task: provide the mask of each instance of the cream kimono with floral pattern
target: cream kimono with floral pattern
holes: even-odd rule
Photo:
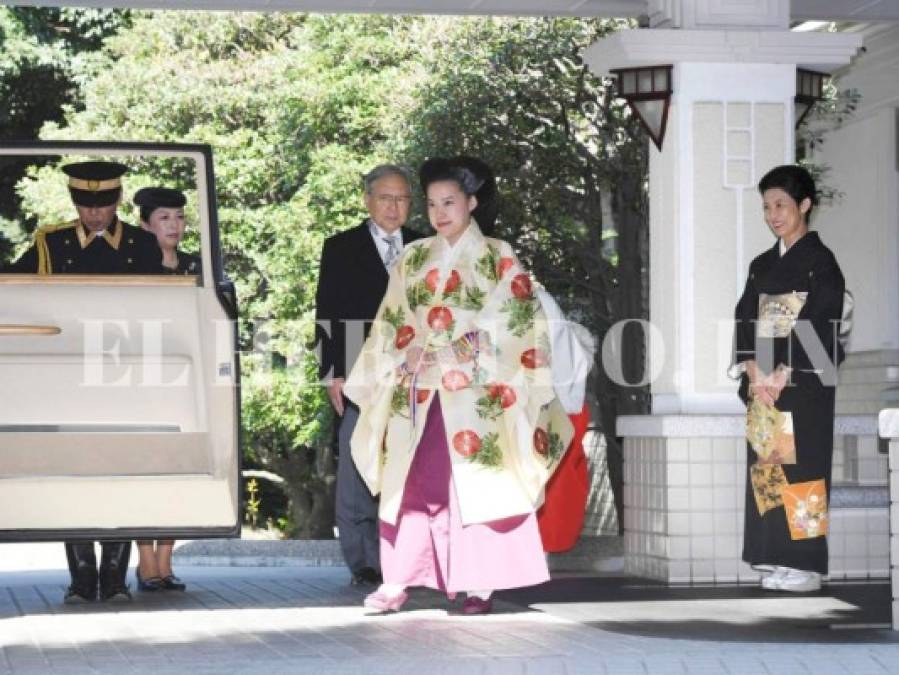
[[[464,524],[486,522],[530,512],[542,503],[543,489],[569,445],[574,430],[554,392],[550,367],[549,325],[534,293],[534,281],[522,268],[508,243],[483,236],[474,220],[453,247],[437,235],[408,244],[391,273],[388,288],[368,338],[343,390],[361,409],[351,443],[353,460],[371,492],[380,495],[380,518],[395,524],[406,480],[433,399],[439,393],[461,519]],[[414,373],[404,368],[409,349],[420,348],[425,354]]]

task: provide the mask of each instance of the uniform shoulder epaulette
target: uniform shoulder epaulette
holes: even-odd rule
[[[48,274],[52,273],[52,265],[49,250],[46,239],[47,235],[67,229],[73,228],[78,224],[78,220],[74,219],[63,223],[39,226],[34,234],[34,245],[37,252],[38,260],[38,274]]]
[[[73,219],[73,220],[60,223],[39,226],[36,230],[34,236],[37,237],[40,235],[46,236],[48,234],[66,229],[74,228],[79,223],[78,219]]]

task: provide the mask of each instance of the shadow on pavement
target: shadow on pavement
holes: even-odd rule
[[[62,600],[68,583],[68,573],[62,570],[0,573],[0,619],[27,616],[56,615],[97,615],[114,613],[159,612],[176,611],[180,612],[257,609],[361,609],[364,596],[375,589],[371,586],[350,586],[348,574],[325,568],[185,568],[181,575],[188,585],[187,592],[136,592],[133,569],[128,576],[133,598],[131,602],[84,602],[67,606]],[[444,594],[426,589],[410,589],[410,599],[403,611],[431,610],[444,611],[451,616],[461,613],[462,594],[452,603]],[[535,611],[517,604],[498,602],[494,614],[517,614]]]
[[[829,584],[818,593],[802,594],[774,593],[751,586],[670,587],[639,579],[577,577],[556,579],[537,587],[503,592],[497,595],[503,600],[607,631],[637,636],[707,641],[796,643],[822,642],[833,643],[899,642],[899,633],[889,629],[892,616],[890,587],[887,582]]]

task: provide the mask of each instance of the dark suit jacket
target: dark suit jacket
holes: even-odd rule
[[[326,239],[323,246],[316,298],[317,339],[321,348],[320,377],[346,377],[358,355],[362,339],[367,336],[387,287],[388,275],[379,252],[369,230],[368,219],[362,224]],[[401,231],[404,245],[423,236],[405,227]],[[364,322],[364,333],[347,329],[347,322]],[[352,344],[347,345],[348,334]]]

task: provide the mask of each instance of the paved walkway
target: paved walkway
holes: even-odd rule
[[[560,578],[543,587],[499,594],[498,611],[487,617],[464,617],[442,595],[417,590],[401,614],[369,617],[360,606],[364,591],[347,585],[347,574],[336,568],[250,568],[180,567],[177,572],[190,584],[187,593],[137,594],[131,604],[67,606],[60,603],[67,576],[63,569],[13,570],[8,556],[0,567],[0,673],[299,673],[332,674],[530,673],[691,674],[899,673],[899,635],[885,628],[889,620],[889,594],[887,585],[839,585],[815,596],[774,596],[753,588],[664,588],[634,579],[580,576]],[[43,564],[38,555],[31,566]]]

